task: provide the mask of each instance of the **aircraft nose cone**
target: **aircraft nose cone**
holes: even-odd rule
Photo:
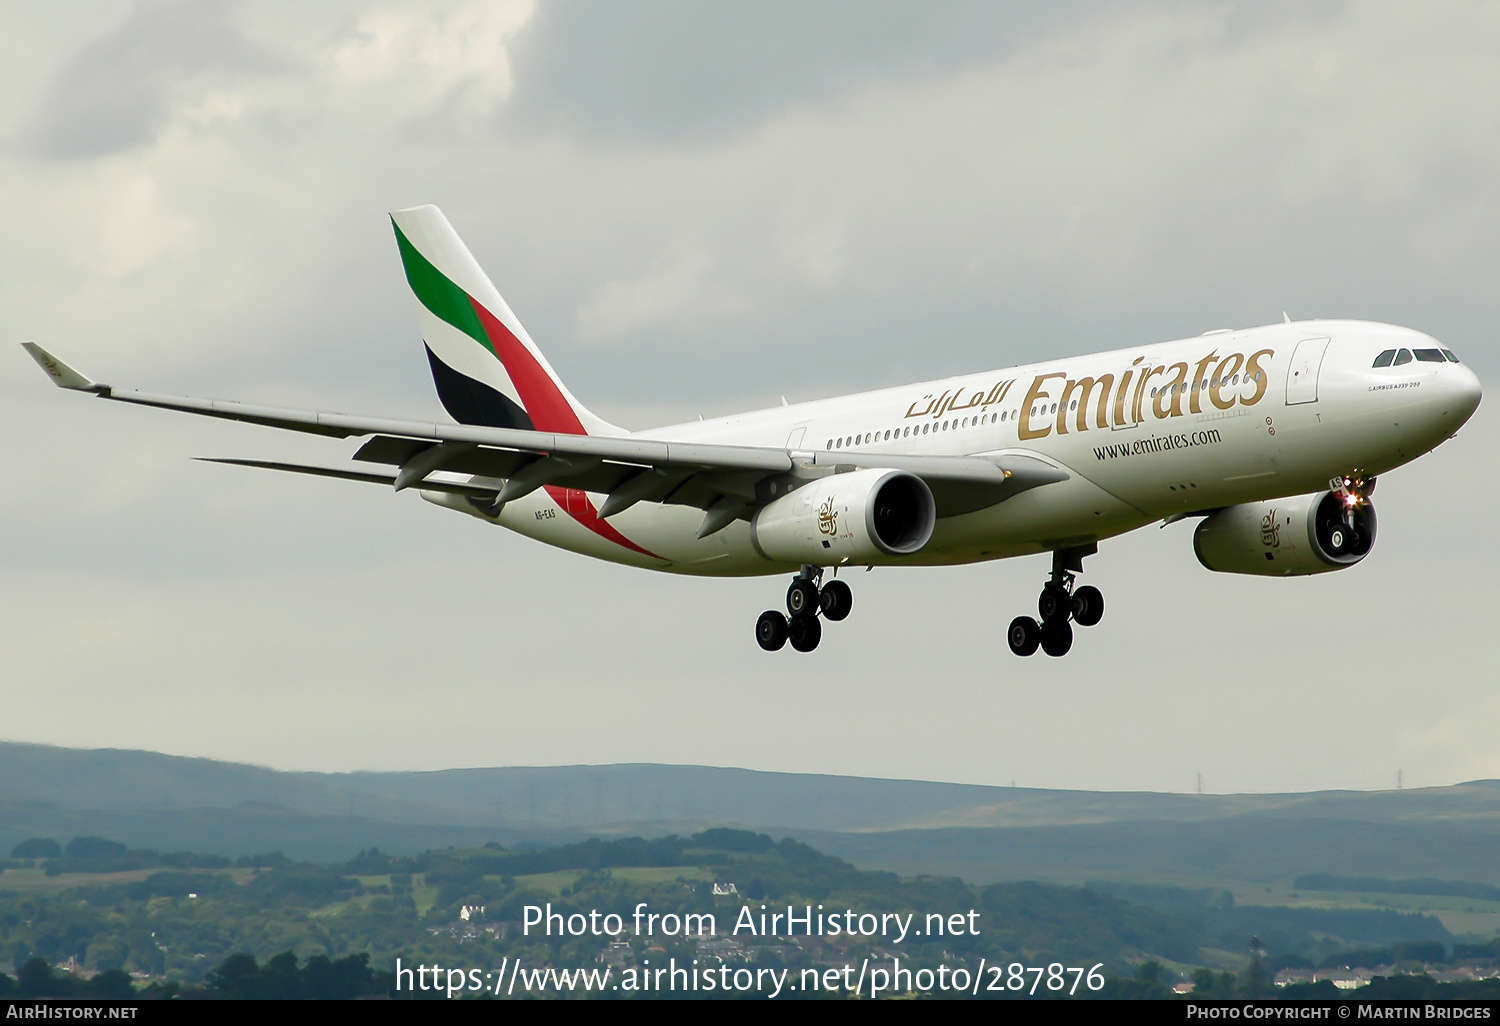
[[[1465,365],[1450,365],[1447,369],[1450,380],[1450,388],[1454,406],[1449,410],[1459,424],[1465,423],[1479,406],[1482,398],[1482,387],[1477,376]]]

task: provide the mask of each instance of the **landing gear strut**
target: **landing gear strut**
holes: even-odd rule
[[[1031,656],[1040,647],[1048,656],[1061,657],[1070,650],[1073,640],[1072,622],[1084,628],[1094,626],[1102,619],[1104,608],[1103,594],[1093,586],[1074,587],[1076,573],[1082,573],[1082,559],[1097,552],[1097,544],[1054,550],[1051,575],[1038,600],[1040,623],[1028,616],[1016,617],[1007,630],[1007,640],[1012,651],[1018,656]]]
[[[773,609],[761,614],[756,623],[756,642],[767,651],[779,651],[789,640],[794,650],[807,653],[815,649],[821,640],[823,626],[819,616],[830,621],[841,621],[847,617],[852,607],[852,591],[842,581],[832,580],[820,587],[823,571],[820,567],[805,565],[789,586],[786,599],[787,616]]]

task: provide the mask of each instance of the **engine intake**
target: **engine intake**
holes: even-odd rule
[[[923,479],[903,471],[868,469],[819,478],[764,506],[751,521],[751,538],[762,555],[773,561],[829,565],[847,561],[868,562],[886,556],[905,556],[919,551],[931,539],[936,519],[935,502]]]
[[[1326,492],[1228,507],[1208,516],[1194,532],[1194,550],[1201,564],[1211,571],[1266,576],[1306,575],[1342,569],[1360,562],[1373,549],[1377,524],[1374,508],[1365,498],[1352,507],[1352,527],[1345,517],[1345,506],[1336,493]]]

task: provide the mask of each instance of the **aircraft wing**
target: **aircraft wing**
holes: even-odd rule
[[[304,410],[124,390],[93,381],[29,341],[22,346],[59,387],[118,401],[341,438],[370,437],[353,456],[356,461],[395,468],[390,474],[245,460],[216,461],[392,485],[397,491],[412,486],[465,495],[497,512],[503,504],[548,484],[607,494],[599,515],[605,519],[641,501],[689,505],[708,511],[700,536],[723,527],[815,477],[842,470],[873,467],[907,471],[921,477],[931,488],[940,518],[986,508],[1030,488],[1068,479],[1068,472],[1025,453],[994,456],[925,456],[808,450],[667,441],[634,436],[618,437],[565,434],[471,425],[433,423]],[[431,477],[440,473],[473,475],[466,483]]]

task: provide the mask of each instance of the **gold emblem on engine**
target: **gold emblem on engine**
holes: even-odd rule
[[[820,532],[831,536],[837,534],[837,513],[834,507],[834,499],[830,496],[819,509],[818,518]]]
[[[1262,520],[1261,529],[1261,537],[1263,545],[1270,547],[1279,547],[1279,525],[1277,515],[1277,510],[1273,508]]]

